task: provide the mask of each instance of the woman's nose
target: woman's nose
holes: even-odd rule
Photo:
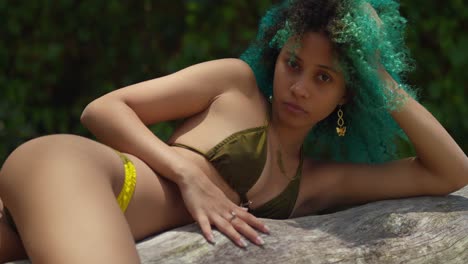
[[[309,97],[309,93],[306,88],[305,84],[303,80],[299,80],[293,84],[290,89],[293,94],[297,97],[307,98]]]

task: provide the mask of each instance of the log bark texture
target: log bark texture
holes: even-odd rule
[[[461,190],[445,197],[422,197],[380,201],[367,204],[330,214],[310,216],[285,220],[265,220],[271,231],[271,235],[261,235],[266,243],[262,248],[251,244],[245,249],[240,249],[219,232],[215,231],[216,244],[212,245],[206,242],[195,224],[182,227],[151,237],[136,244],[143,264],[155,263],[280,263],[417,263],[451,263],[468,264],[468,185]],[[22,264],[30,263],[27,261],[19,261],[13,263]]]

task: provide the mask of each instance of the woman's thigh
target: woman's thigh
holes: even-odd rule
[[[18,147],[7,159],[0,172],[0,195],[11,213],[17,225],[23,243],[30,257],[34,261],[46,263],[65,263],[92,262],[106,259],[114,263],[137,263],[137,257],[132,235],[125,218],[116,202],[112,187],[114,175],[122,174],[120,158],[113,150],[104,145],[82,137],[71,135],[52,135],[32,140]]]
[[[137,176],[135,191],[126,211],[125,215],[135,240],[140,240],[152,234],[173,228],[188,224],[193,223],[193,219],[187,210],[178,188],[176,184],[154,172],[145,162],[133,155],[127,153],[123,153],[132,161],[135,167]],[[114,185],[114,190],[116,197],[122,188],[124,179],[119,173],[119,178]],[[122,170],[124,169],[122,164]]]

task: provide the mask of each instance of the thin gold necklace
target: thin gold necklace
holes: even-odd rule
[[[281,152],[282,146],[278,135],[275,130],[275,132],[278,140],[278,146],[279,146],[276,151],[276,157],[277,157],[276,161],[279,169],[282,175],[290,181],[292,181],[298,178],[297,170],[292,178],[287,175],[283,160],[282,155],[282,150]],[[300,153],[301,151],[301,157],[299,158],[302,158],[302,146],[301,144]],[[300,164],[300,161],[299,162]]]

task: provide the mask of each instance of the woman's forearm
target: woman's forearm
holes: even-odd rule
[[[397,111],[391,113],[393,117],[407,135],[415,149],[419,160],[433,175],[444,178],[449,184],[460,188],[468,184],[468,158],[459,146],[432,114],[428,111],[420,104],[408,95],[404,90],[399,88],[398,84],[394,80],[387,72],[383,72],[383,76],[390,89],[407,98],[406,103]]]
[[[141,121],[133,110],[123,102],[115,99],[97,99],[88,105],[83,112],[81,118],[82,124],[94,134],[99,141],[117,150],[135,155],[144,161],[155,171],[161,175],[178,184],[184,180],[185,175],[183,165],[181,158],[174,150],[161,140]]]

